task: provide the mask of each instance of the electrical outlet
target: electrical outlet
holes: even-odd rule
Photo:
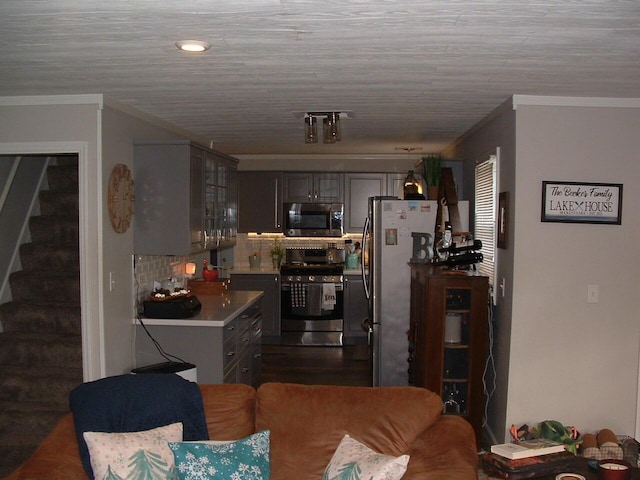
[[[587,303],[598,303],[599,301],[599,285],[595,284],[590,284],[588,285],[587,286]]]

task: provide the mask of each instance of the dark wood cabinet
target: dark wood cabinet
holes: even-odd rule
[[[481,441],[485,397],[483,386],[483,377],[488,345],[488,277],[478,275],[472,272],[453,272],[427,265],[412,265],[411,282],[411,323],[410,336],[411,354],[410,365],[411,379],[416,386],[424,387],[440,395],[445,403],[444,413],[460,415],[466,418],[475,429],[477,441]]]

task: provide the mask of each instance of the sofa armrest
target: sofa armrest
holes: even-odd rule
[[[45,438],[36,451],[25,463],[3,480],[87,480],[87,476],[84,470],[80,458],[72,414],[68,413],[57,423],[49,435]]]
[[[409,451],[410,459],[407,470],[402,480],[476,480],[478,467],[477,450],[474,431],[470,424],[462,417],[450,415],[443,415],[439,420],[423,432],[411,446]]]

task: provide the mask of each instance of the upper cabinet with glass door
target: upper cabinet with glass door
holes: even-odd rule
[[[135,144],[134,177],[136,199],[134,213],[134,249],[136,254],[157,255],[184,255],[228,245],[236,241],[237,193],[235,182],[237,163],[235,159],[187,141],[180,140],[164,142],[141,142]]]
[[[207,209],[205,220],[206,230],[208,237],[208,244],[213,248],[231,246],[235,244],[237,233],[237,161],[231,157],[217,155],[207,159],[206,201]]]

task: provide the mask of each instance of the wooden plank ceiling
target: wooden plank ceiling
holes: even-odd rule
[[[439,151],[513,94],[615,97],[640,97],[640,0],[231,0],[1,0],[0,5],[0,96],[56,94],[102,93],[213,140],[218,148],[232,154],[280,153],[393,154],[403,147],[420,147],[424,152]],[[343,141],[334,145],[306,145],[303,140],[302,111],[331,110],[352,112],[342,123]],[[210,51],[200,55],[180,53],[174,46],[176,40],[197,39],[212,43]]]

